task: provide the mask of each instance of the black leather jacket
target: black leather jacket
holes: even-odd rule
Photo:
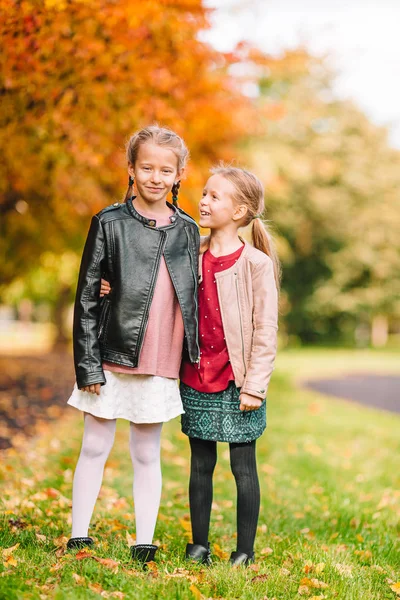
[[[199,232],[195,221],[180,209],[169,205],[175,211],[168,226],[156,228],[156,222],[141,216],[135,209],[131,199],[121,205],[117,203],[103,210],[93,217],[83,253],[75,302],[73,333],[74,361],[78,388],[97,383],[106,383],[102,365],[102,360],[132,367],[138,366],[142,346],[161,258],[163,254],[182,312],[185,333],[184,348],[192,362],[199,362],[199,352],[197,322],[197,295]],[[99,299],[101,276],[109,281],[112,289],[109,295]]]

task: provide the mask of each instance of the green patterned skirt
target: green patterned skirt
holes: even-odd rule
[[[215,393],[206,393],[197,391],[181,382],[180,387],[181,396],[185,413],[181,417],[182,432],[191,437],[206,440],[239,443],[250,442],[260,437],[266,427],[266,401],[264,401],[259,409],[252,411],[240,411],[239,389],[235,386],[234,382],[231,382],[226,390]]]

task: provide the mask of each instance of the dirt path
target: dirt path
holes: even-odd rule
[[[303,382],[304,387],[326,394],[355,401],[362,404],[394,412],[400,413],[400,376],[394,375],[377,375],[361,373],[348,375],[340,378],[309,380]]]
[[[66,407],[66,402],[72,390],[74,382],[74,374],[72,357],[68,354],[61,354],[54,353],[43,356],[9,357],[0,355],[0,450],[11,447],[17,436],[34,436],[44,424],[61,416]]]

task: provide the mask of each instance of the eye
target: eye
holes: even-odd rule
[[[144,168],[143,166],[143,170],[148,171],[150,170],[150,167],[145,166]]]
[[[205,191],[202,192],[202,197],[204,198],[207,194],[207,192]]]

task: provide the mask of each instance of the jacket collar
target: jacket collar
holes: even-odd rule
[[[244,247],[242,252],[238,260],[238,263],[242,261],[243,257],[247,255],[249,251],[252,247],[248,242],[241,237],[240,236],[240,240],[244,243]],[[202,271],[203,257],[204,253],[199,254],[199,261],[198,280],[200,284],[202,280]]]
[[[132,217],[133,217],[145,225],[152,227],[156,227],[156,220],[147,218],[141,215],[135,208],[133,202],[135,196],[133,196],[126,201],[127,208]],[[170,226],[174,226],[176,223],[179,216],[179,213],[177,209],[172,203],[166,202],[169,208],[171,208],[174,212],[174,214],[170,216]]]

